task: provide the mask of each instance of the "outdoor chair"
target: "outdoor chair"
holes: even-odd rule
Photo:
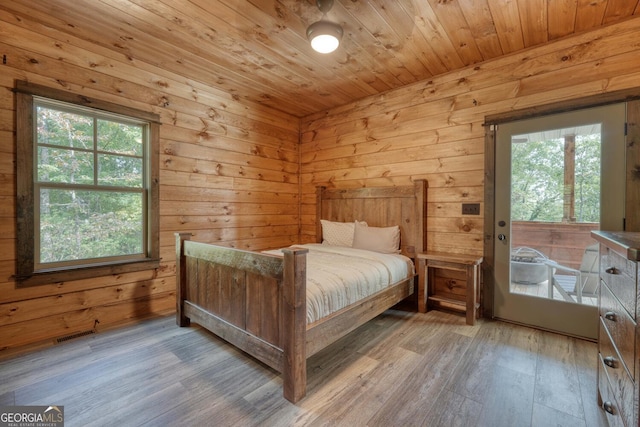
[[[563,297],[566,301],[582,303],[582,297],[597,297],[597,292],[599,284],[599,248],[597,243],[586,247],[583,256],[579,269],[576,269],[562,265],[550,260],[546,262],[548,269],[548,283],[549,289],[548,294],[549,298],[553,299],[553,289],[555,288]]]

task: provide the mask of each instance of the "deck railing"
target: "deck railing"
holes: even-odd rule
[[[596,243],[591,237],[590,232],[599,228],[599,223],[556,223],[513,221],[511,232],[511,245],[512,249],[519,247],[529,247],[539,251],[560,264],[575,268],[579,268],[585,248],[589,245]]]

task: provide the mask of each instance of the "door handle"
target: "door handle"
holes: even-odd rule
[[[610,401],[605,401],[602,406],[605,411],[610,414],[615,415],[615,411],[613,403]]]
[[[501,233],[498,236],[498,240],[503,241],[505,241],[507,239],[506,235],[505,235]]]
[[[603,359],[604,364],[611,368],[616,369],[618,365],[617,360],[612,356],[608,356],[604,358]]]

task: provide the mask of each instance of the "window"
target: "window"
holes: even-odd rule
[[[17,219],[18,246],[17,279],[19,287],[155,268],[159,265],[158,222],[158,119],[155,115],[23,82],[17,82]]]
[[[512,204],[511,217],[513,221],[530,221],[576,223],[600,223],[601,132],[603,128],[599,122],[580,126],[541,131],[512,136],[511,158],[512,172]]]

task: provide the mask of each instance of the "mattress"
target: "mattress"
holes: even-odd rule
[[[294,246],[308,249],[307,260],[307,323],[310,324],[355,302],[373,294],[401,280],[414,275],[414,265],[410,258],[399,254],[386,254],[347,247],[333,246],[318,244],[306,244]],[[265,251],[273,255],[281,255],[280,250]]]

